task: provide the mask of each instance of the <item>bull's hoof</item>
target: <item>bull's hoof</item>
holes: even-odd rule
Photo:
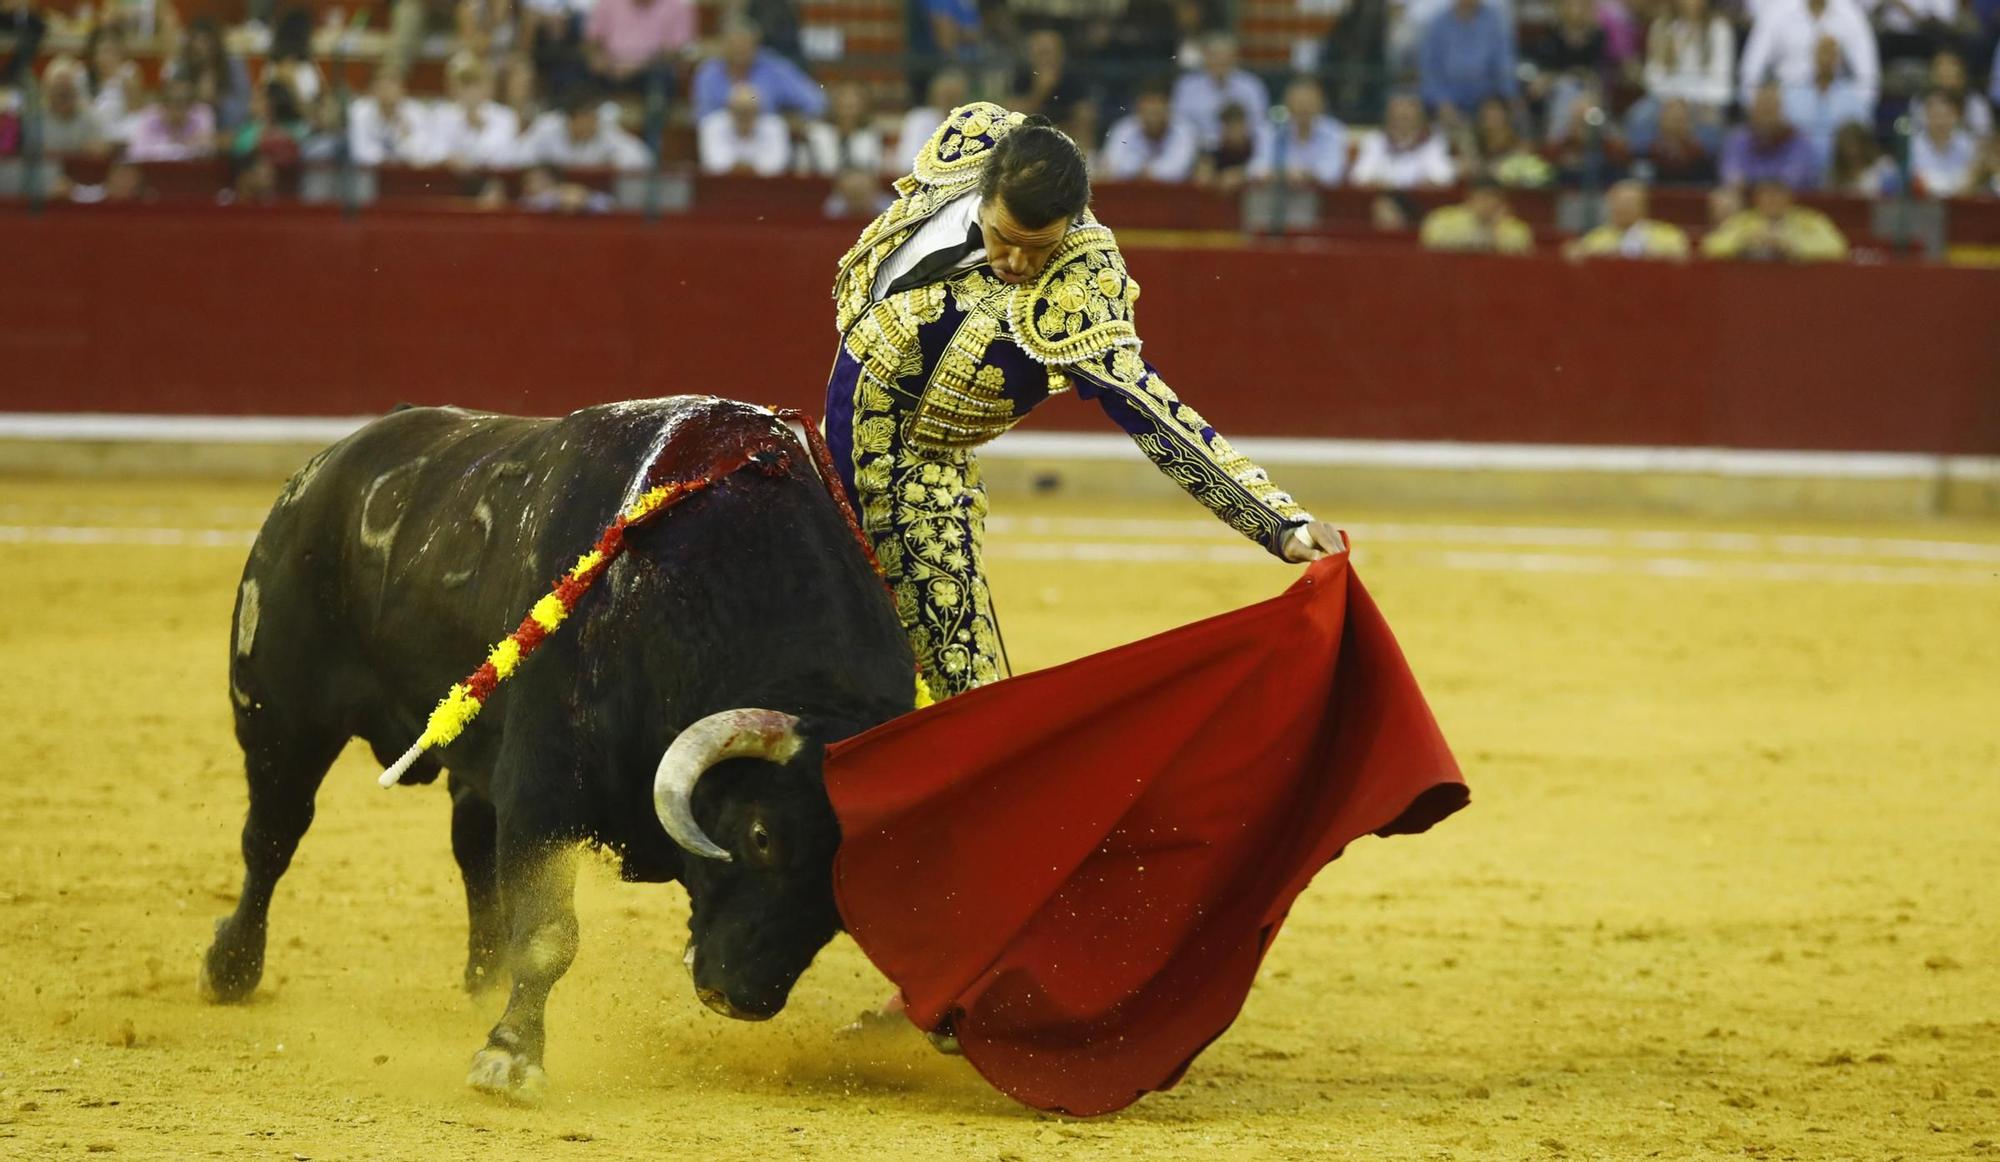
[[[549,1082],[542,1066],[506,1049],[488,1045],[477,1054],[467,1078],[467,1084],[477,1090],[524,1104],[538,1104],[546,1098]]]
[[[228,917],[217,921],[215,939],[203,958],[198,975],[198,989],[202,998],[211,1003],[238,1003],[248,998],[260,982],[263,966],[263,940],[246,941],[235,939]]]

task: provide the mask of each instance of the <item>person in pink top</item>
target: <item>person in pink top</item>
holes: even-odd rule
[[[656,66],[666,69],[694,41],[697,30],[694,0],[597,0],[589,15],[584,34],[584,50],[590,70],[603,84],[615,88],[643,88],[649,74]]]
[[[127,159],[137,162],[185,161],[212,156],[215,152],[215,119],[209,106],[194,101],[192,85],[185,77],[167,81],[159,102],[143,110],[134,121],[127,149]]]

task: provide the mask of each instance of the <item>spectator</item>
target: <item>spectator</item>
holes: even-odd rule
[[[429,162],[459,169],[492,169],[510,166],[516,154],[521,121],[515,110],[494,100],[491,75],[480,57],[463,52],[451,61],[451,98],[432,109]]]
[[[1976,137],[1985,137],[1994,133],[1994,121],[1991,103],[1982,95],[1971,91],[1964,57],[1954,50],[1942,49],[1933,56],[1929,76],[1930,88],[1950,93],[1960,104],[1964,126]],[[2000,52],[1996,52],[1996,59],[2000,59]]]
[[[1629,164],[1631,153],[1616,122],[1608,116],[1595,89],[1582,91],[1570,104],[1564,124],[1554,126],[1546,150],[1547,159],[1556,169],[1558,182],[1597,186],[1622,175]]]
[[[848,82],[835,87],[830,94],[830,118],[828,122],[817,122],[808,127],[805,149],[800,152],[801,167],[823,176],[833,177],[851,169],[864,169],[874,174],[883,168],[885,152],[881,133],[874,125],[868,92],[858,83]]]
[[[1195,131],[1173,114],[1166,86],[1158,82],[1149,82],[1138,91],[1133,112],[1113,123],[1099,158],[1104,177],[1110,180],[1142,180],[1173,183],[1188,181],[1201,151]]]
[[[1729,186],[1739,187],[1768,180],[1780,181],[1793,189],[1810,189],[1818,187],[1824,163],[1807,140],[1785,118],[1781,93],[1775,83],[1760,88],[1753,99],[1745,124],[1732,132],[1725,143],[1719,168],[1721,180]]]
[[[1553,180],[1555,170],[1547,161],[1532,150],[1516,130],[1512,108],[1500,98],[1490,98],[1480,106],[1471,131],[1459,137],[1459,170],[1466,179],[1489,178],[1508,188],[1529,188],[1545,186]]]
[[[598,95],[584,88],[567,95],[560,109],[539,115],[521,138],[515,164],[526,167],[545,166],[561,169],[614,169],[628,172],[645,169],[652,161],[644,145],[603,114]]]
[[[1511,101],[1517,97],[1515,31],[1496,6],[1477,0],[1454,0],[1450,8],[1438,14],[1424,31],[1419,52],[1418,75],[1423,99],[1447,127],[1454,126],[1486,99],[1495,96]]]
[[[1838,43],[1824,36],[1815,47],[1814,74],[1808,85],[1785,87],[1783,105],[1786,117],[1801,133],[1822,160],[1830,158],[1834,134],[1841,125],[1851,122],[1873,123],[1875,110],[1873,98],[1855,82],[1840,75],[1841,53]]]
[[[1820,39],[1831,38],[1839,45],[1844,68],[1872,102],[1879,91],[1880,66],[1874,33],[1854,0],[1768,0],[1753,24],[1743,54],[1739,76],[1742,100],[1747,104],[1754,101],[1757,90],[1770,80],[1784,87],[1810,84],[1815,70],[1814,56]]]
[[[299,160],[301,143],[311,130],[289,87],[279,82],[267,82],[263,88],[253,93],[245,121],[234,133],[228,135],[231,161],[240,169],[253,158],[264,157],[276,164],[290,164]]]
[[[457,0],[455,19],[460,53],[468,54],[492,70],[497,70],[516,55],[517,47],[525,48],[520,19],[515,15],[513,0]]]
[[[1089,91],[1085,80],[1069,67],[1062,34],[1052,29],[1041,29],[1027,35],[1025,49],[1026,61],[1016,72],[1013,82],[1013,107],[1020,112],[1031,114],[1040,113],[1054,121],[1062,119],[1077,102],[1088,99]]]
[[[1833,140],[1827,183],[1829,192],[1872,199],[1890,196],[1901,192],[1903,186],[1901,174],[1894,161],[1887,156],[1869,128],[1861,123],[1849,123],[1838,128]]]
[[[1569,106],[1585,92],[1602,91],[1608,79],[1610,61],[1605,30],[1600,24],[1592,0],[1558,0],[1556,26],[1540,39],[1528,56],[1534,70],[1526,90],[1528,97],[1545,111],[1546,123],[1552,131],[1569,120]]]
[[[194,101],[192,84],[183,78],[165,82],[160,102],[146,108],[133,120],[127,156],[135,162],[168,162],[192,160],[212,156],[215,150],[215,124],[212,109]]]
[[[128,58],[122,26],[107,19],[95,25],[86,41],[84,58],[93,106],[107,138],[116,144],[127,141],[143,95],[138,66]]]
[[[596,214],[609,212],[615,205],[615,201],[609,194],[566,179],[555,166],[537,165],[523,174],[520,208],[533,213]]]
[[[1717,180],[1718,172],[1713,148],[1696,127],[1690,102],[1676,97],[1661,104],[1653,139],[1637,153],[1641,155],[1633,169],[1645,180],[1656,186],[1710,186]]]
[[[1087,172],[1096,173],[1099,167],[1099,145],[1103,139],[1100,123],[1098,102],[1086,99],[1072,106],[1067,117],[1058,127],[1073,141],[1084,158]]]
[[[1973,177],[1973,187],[1967,194],[1987,197],[2000,196],[2000,135],[1985,138]]]
[[[1703,239],[1701,249],[1704,257],[1715,259],[1805,262],[1842,260],[1848,255],[1848,241],[1823,213],[1794,205],[1792,188],[1782,181],[1768,178],[1756,181],[1753,207],[1732,213]]]
[[[524,126],[531,125],[540,114],[545,111],[541,97],[541,88],[534,63],[529,57],[517,57],[508,63],[501,75],[500,102],[515,113],[518,125]]]
[[[802,42],[799,0],[744,0],[741,14],[761,30],[761,43],[772,51],[802,68],[806,67]]]
[[[594,0],[522,0],[521,11],[526,60],[532,64],[536,75],[546,81],[550,93],[565,95],[583,81],[587,70],[582,43],[583,25]],[[505,204],[504,188],[500,203]]]
[[[1400,189],[1452,185],[1456,175],[1445,139],[1430,129],[1421,100],[1414,94],[1393,95],[1388,102],[1383,127],[1363,135],[1351,176],[1354,185]]]
[[[1213,148],[1219,140],[1223,110],[1231,104],[1241,107],[1252,124],[1261,124],[1267,117],[1270,100],[1265,84],[1253,74],[1239,67],[1237,44],[1233,37],[1223,33],[1214,33],[1203,39],[1201,68],[1183,73],[1174,85],[1171,106],[1174,117],[1191,128],[1204,148]]]
[[[170,2],[160,6],[161,22],[166,42],[165,77],[184,77],[192,83],[196,100],[214,109],[219,128],[227,133],[240,125],[249,116],[250,92],[249,72],[243,62],[227,52],[220,27],[209,15],[198,18],[183,31],[177,9]]]
[[[1643,183],[1627,179],[1611,186],[1604,197],[1606,221],[1565,247],[1565,255],[1572,259],[1602,258],[1653,259],[1684,261],[1689,257],[1690,247],[1687,234],[1676,226],[1647,217],[1647,191]]]
[[[1248,165],[1248,177],[1254,181],[1266,180],[1281,172],[1286,182],[1331,187],[1340,185],[1347,170],[1349,143],[1347,129],[1340,121],[1324,113],[1324,98],[1319,83],[1308,77],[1295,78],[1286,89],[1284,103],[1287,116],[1281,124],[1262,123],[1257,127],[1256,149]]]
[[[1955,35],[1951,26],[1957,14],[1957,0],[1866,0],[1883,58],[1890,61],[1921,61],[1929,58],[1944,40]]]
[[[1733,76],[1736,59],[1735,32],[1727,19],[1711,11],[1708,0],[1673,0],[1671,17],[1663,14],[1654,20],[1648,40],[1644,77],[1647,94],[1654,109],[1672,99],[1686,101],[1697,118],[1709,123],[1717,123],[1736,93]]]
[[[883,188],[879,176],[873,171],[850,169],[839,174],[835,179],[832,190],[822,208],[824,216],[831,219],[872,219],[890,207],[894,200]]]
[[[1232,193],[1242,188],[1247,176],[1247,169],[1255,150],[1255,139],[1244,110],[1239,106],[1231,104],[1222,111],[1220,134],[1214,146],[1203,151],[1196,167],[1194,179],[1196,185],[1224,193]]]
[[[1963,128],[1958,104],[1949,93],[1933,90],[1923,99],[1921,129],[1910,138],[1909,162],[1912,184],[1917,191],[1933,197],[1954,197],[1969,191],[1980,151],[1977,140]]]
[[[761,108],[802,126],[805,121],[824,116],[827,100],[820,86],[790,60],[761,46],[760,28],[746,20],[734,20],[725,28],[719,54],[702,62],[694,73],[691,96],[697,120],[724,109],[731,99],[733,87],[744,82],[757,88]]]
[[[976,57],[981,40],[981,15],[978,0],[916,0],[911,51],[928,62],[966,62]]]
[[[1328,9],[1333,21],[1320,50],[1320,66],[1330,85],[1333,109],[1350,116],[1358,116],[1379,107],[1383,83],[1394,59],[1407,59],[1410,51],[1406,45],[1399,51],[1391,47],[1391,0],[1329,0]]]
[[[267,63],[259,83],[276,78],[290,85],[301,107],[309,107],[318,99],[323,83],[321,73],[312,59],[312,15],[308,8],[294,6],[280,16],[272,40]]]
[[[965,72],[956,68],[946,68],[939,71],[929,79],[927,103],[908,109],[902,120],[894,152],[885,157],[883,172],[892,176],[900,176],[911,171],[918,153],[934,134],[950,110],[965,104],[969,97],[969,84]]]
[[[355,99],[350,105],[348,121],[349,156],[355,165],[370,168],[385,165],[421,165],[433,160],[434,150],[430,135],[430,114],[423,105],[407,96],[401,76],[385,67],[378,72],[370,96]]]
[[[664,86],[675,62],[695,40],[697,30],[694,0],[595,0],[585,22],[581,48],[590,73],[603,87],[618,91],[644,92],[655,75]]]
[[[73,156],[103,156],[109,149],[109,140],[96,110],[85,98],[85,74],[81,63],[72,57],[59,56],[50,60],[44,69],[41,81],[44,97],[41,148],[45,155],[57,158]]]
[[[31,73],[33,63],[41,49],[47,29],[47,21],[42,15],[35,0],[0,0],[0,36],[10,40],[8,57],[0,61],[0,97],[4,97],[4,88],[18,85]]]
[[[1526,224],[1511,214],[1504,192],[1498,184],[1486,179],[1473,182],[1465,203],[1440,207],[1425,217],[1420,232],[1420,245],[1429,250],[1517,255],[1532,253],[1533,248],[1532,233]]]
[[[741,82],[731,91],[726,107],[704,116],[698,124],[699,161],[703,172],[711,174],[744,174],[767,177],[783,174],[791,157],[790,135],[782,117],[763,111],[759,89],[749,82]]]

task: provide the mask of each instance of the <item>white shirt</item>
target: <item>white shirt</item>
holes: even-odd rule
[[[372,167],[387,163],[412,165],[429,164],[434,155],[430,139],[429,111],[416,101],[405,98],[394,110],[384,110],[374,97],[361,97],[350,103],[348,128],[350,157],[357,166]]]
[[[930,255],[940,250],[962,244],[977,221],[980,199],[978,192],[974,191],[960,196],[941,207],[878,267],[871,289],[871,301],[879,301],[886,296],[888,287]],[[955,271],[967,269],[987,260],[983,249],[975,249],[951,269]]]
[[[894,176],[901,176],[914,170],[917,155],[943,122],[947,111],[925,106],[911,108],[904,116],[895,149],[884,161],[884,172]]]
[[[872,128],[866,128],[843,135],[833,125],[822,122],[816,122],[807,126],[805,148],[800,154],[801,169],[825,176],[834,176],[848,169],[860,168],[873,173],[882,169],[885,163],[882,136]]]
[[[1749,35],[1740,67],[1741,98],[1746,105],[1752,100],[1757,88],[1771,73],[1782,86],[1803,86],[1812,83],[1815,45],[1822,37],[1831,37],[1840,45],[1847,70],[1872,101],[1879,92],[1880,66],[1876,38],[1855,0],[1826,0],[1823,10],[1814,16],[1806,0],[1767,0]]]
[[[1728,21],[1718,16],[1710,18],[1704,29],[1682,20],[1655,20],[1648,38],[1648,55],[1644,75],[1647,91],[1658,101],[1681,98],[1696,106],[1716,108],[1729,104],[1734,92],[1735,33]],[[1674,64],[1666,64],[1670,54]]]
[[[1121,118],[1111,126],[1099,157],[1100,173],[1109,180],[1127,180],[1145,178],[1167,182],[1185,182],[1191,175],[1199,154],[1199,143],[1194,129],[1177,117],[1170,117],[1166,133],[1158,140],[1148,138],[1134,112]]]
[[[1267,89],[1262,81],[1247,71],[1239,68],[1231,72],[1220,85],[1205,71],[1185,73],[1175,82],[1171,102],[1174,117],[1192,127],[1198,136],[1198,145],[1212,146],[1219,139],[1221,112],[1229,104],[1241,106],[1252,125],[1262,123],[1270,103]]]
[[[1956,130],[1945,146],[1941,148],[1934,144],[1928,132],[1921,131],[1910,138],[1909,161],[1912,178],[1921,183],[1925,193],[1932,197],[1952,197],[1968,192],[1978,153],[1978,144],[1972,135],[1962,127]]]
[[[513,108],[488,100],[478,107],[479,125],[474,127],[468,111],[456,102],[441,103],[433,108],[430,125],[429,164],[453,163],[482,168],[497,168],[514,164],[519,134],[519,117]]]
[[[1299,140],[1295,125],[1287,125],[1283,131],[1284,167],[1287,176],[1295,180],[1309,180],[1321,186],[1329,187],[1340,185],[1347,168],[1349,141],[1346,127],[1335,118],[1322,115],[1315,119],[1305,140]],[[1265,123],[1257,127],[1255,147],[1247,167],[1247,176],[1254,180],[1273,176],[1280,140],[1278,127]]]
[[[1433,132],[1414,148],[1402,150],[1392,148],[1386,133],[1378,128],[1363,136],[1350,178],[1353,185],[1405,189],[1426,186],[1445,186],[1453,184],[1457,176],[1443,135]]]
[[[572,141],[568,134],[567,119],[561,112],[551,111],[538,116],[517,144],[516,164],[523,166],[549,165],[561,168],[607,168],[627,171],[645,169],[650,163],[650,155],[643,144],[615,124],[609,116],[600,115],[597,136],[584,141]]]
[[[714,110],[702,117],[698,124],[698,153],[701,171],[712,174],[726,174],[745,164],[758,176],[775,176],[784,173],[791,156],[790,136],[785,119],[774,113],[760,113],[748,135],[740,134],[727,108]]]

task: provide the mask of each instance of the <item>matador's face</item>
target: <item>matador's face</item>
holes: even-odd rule
[[[1055,249],[1069,229],[1069,222],[1063,218],[1033,230],[1023,225],[1007,210],[1002,197],[981,201],[978,218],[985,244],[987,258],[995,274],[1003,282],[1013,286],[1024,283],[1039,275]]]

